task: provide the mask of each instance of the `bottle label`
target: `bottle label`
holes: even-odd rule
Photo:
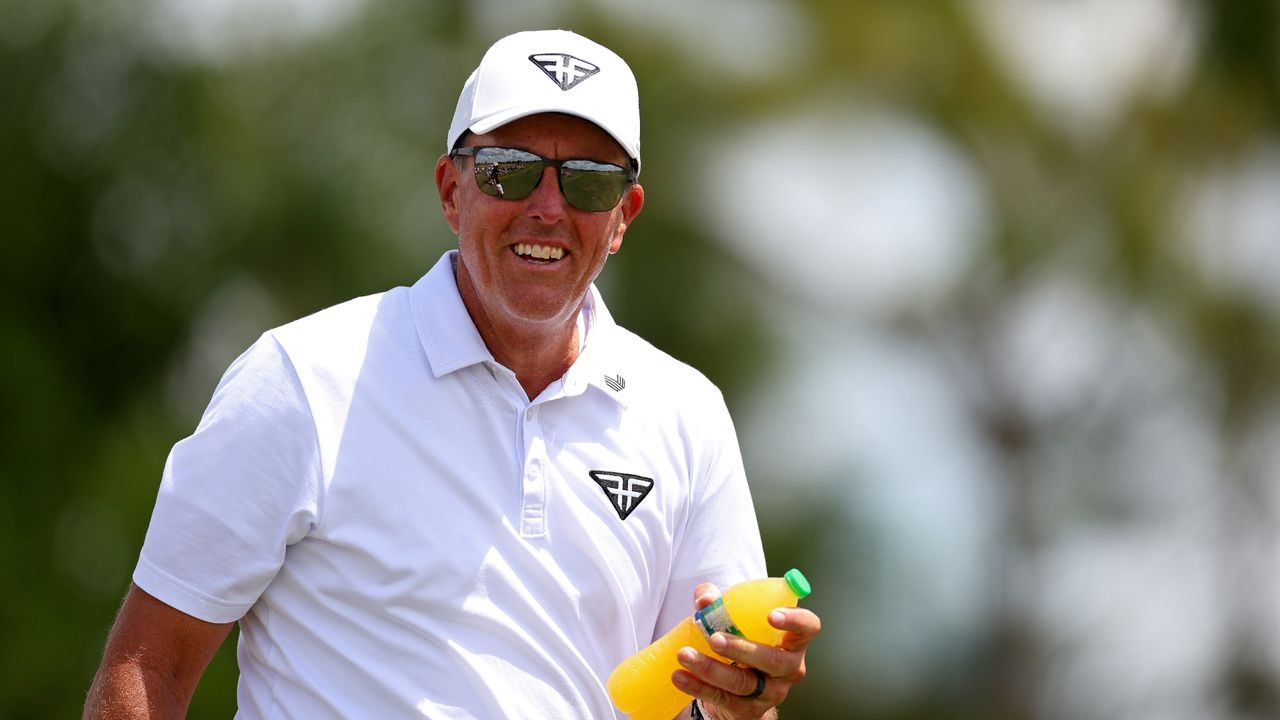
[[[723,602],[723,598],[717,598],[714,602],[694,614],[695,622],[707,638],[716,632],[723,632],[743,637],[743,633],[734,625],[728,611]]]

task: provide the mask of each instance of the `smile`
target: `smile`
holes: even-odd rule
[[[561,248],[539,245],[522,243],[518,243],[512,247],[514,251],[518,256],[534,259],[553,262],[562,259],[566,252]]]

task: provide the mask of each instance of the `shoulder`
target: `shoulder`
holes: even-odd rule
[[[700,370],[658,348],[648,341],[623,327],[615,325],[609,328],[610,355],[632,380],[626,380],[635,392],[629,393],[628,402],[651,409],[666,408],[676,413],[724,414],[724,398],[719,388]]]
[[[399,287],[388,291],[355,298],[324,309],[268,331],[263,337],[276,345],[297,371],[324,369],[337,372],[354,371],[363,362],[371,342],[413,330],[407,288]]]
[[[265,332],[231,364],[215,391],[213,405],[241,399],[240,405],[260,405],[265,409],[293,406],[302,408],[308,405],[316,390],[323,390],[325,395],[340,396],[354,383],[365,360],[372,338],[380,324],[396,325],[386,315],[408,315],[407,309],[397,309],[396,305],[405,305],[398,289],[346,301]]]
[[[286,347],[309,347],[315,345],[332,345],[346,343],[368,335],[380,313],[393,308],[403,294],[404,288],[397,288],[386,292],[368,295],[348,300],[321,310],[270,330],[267,334]]]

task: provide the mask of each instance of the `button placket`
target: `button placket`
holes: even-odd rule
[[[525,411],[524,434],[525,457],[522,488],[521,523],[521,536],[532,538],[544,536],[546,531],[547,476],[549,471],[547,455],[540,425],[537,420],[538,415],[537,406],[532,406]]]

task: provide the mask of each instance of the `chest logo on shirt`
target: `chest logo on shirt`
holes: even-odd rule
[[[625,520],[648,495],[654,484],[654,479],[627,473],[597,470],[590,470],[589,475],[602,489],[621,519]]]

